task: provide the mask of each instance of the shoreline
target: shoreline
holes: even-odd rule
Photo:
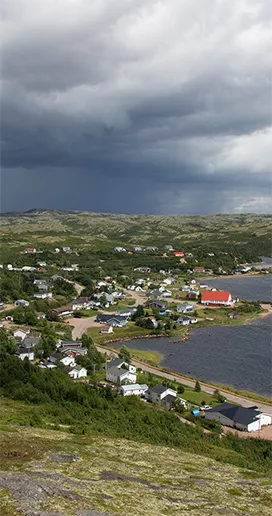
[[[232,386],[227,386],[222,384],[214,383],[203,380],[199,380],[204,392],[212,393],[216,388],[220,389],[220,392],[233,397],[243,399],[249,402],[261,403],[272,408],[272,400],[267,396],[251,391],[241,391],[235,388],[231,389]],[[170,376],[172,380],[176,380],[180,383],[184,383],[193,387],[197,378],[189,376],[168,369],[160,365],[152,365],[137,359],[132,358],[132,363],[137,364],[138,367],[144,370],[152,369],[152,374],[158,375],[166,378]],[[96,346],[101,352],[105,352],[108,354],[112,353],[118,355],[118,349],[100,346]]]

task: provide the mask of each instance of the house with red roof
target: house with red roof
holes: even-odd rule
[[[195,266],[193,270],[193,272],[198,273],[205,272],[205,267],[203,266]]]
[[[183,257],[184,256],[184,252],[180,252],[176,251],[173,253],[175,257]]]
[[[219,291],[207,290],[202,293],[202,296],[201,303],[207,306],[232,306],[233,302],[231,295],[231,293],[226,291]]]

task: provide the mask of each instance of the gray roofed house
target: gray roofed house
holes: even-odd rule
[[[106,369],[108,369],[112,367],[121,367],[125,362],[126,361],[117,357],[111,360],[112,361],[107,361],[106,364]]]
[[[174,402],[176,401],[177,397],[170,394],[167,394],[161,401],[161,405],[167,409],[170,410],[172,407]]]
[[[172,389],[162,385],[157,385],[153,387],[150,387],[147,392],[146,390],[145,396],[147,400],[153,403],[159,404],[159,405],[163,406],[169,410],[172,406],[173,401],[177,396],[177,392]]]
[[[26,336],[23,341],[23,346],[26,348],[31,348],[35,345],[39,343],[41,341],[41,337],[31,336]]]
[[[151,386],[149,390],[157,394],[161,394],[167,390],[167,387],[165,386],[159,385],[155,385],[157,386],[152,387]]]
[[[30,360],[34,360],[34,350],[31,348],[26,348],[20,345],[16,353],[14,354],[17,356],[22,360],[23,360],[26,358],[28,358]]]
[[[98,314],[96,318],[96,321],[100,323],[107,324],[113,326],[118,326],[120,327],[126,325],[128,322],[128,318],[127,316],[100,314]]]
[[[236,428],[240,430],[253,431],[258,431],[263,425],[267,424],[271,424],[271,416],[263,414],[259,411],[257,406],[253,406],[248,408],[236,405],[229,403],[225,402],[221,404],[213,407],[205,412],[205,418],[210,420],[214,419],[220,422],[222,425],[229,426]]]

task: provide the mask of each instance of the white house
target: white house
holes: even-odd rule
[[[167,278],[163,280],[163,283],[167,285],[170,285],[174,283],[175,282],[174,280],[170,278]]]
[[[172,406],[172,403],[176,400],[177,396],[177,392],[172,389],[166,387],[161,385],[157,385],[153,387],[150,387],[145,393],[145,398],[149,401],[160,405],[163,406],[169,410]]]
[[[75,379],[87,377],[87,372],[86,368],[80,366],[76,366],[68,373],[71,378]]]
[[[119,389],[120,394],[121,394],[124,396],[134,395],[143,396],[148,389],[148,386],[145,384],[132,384],[130,385],[122,385]]]
[[[229,426],[237,429],[250,432],[259,431],[262,426],[271,424],[272,418],[270,415],[262,413],[259,411],[257,406],[247,408],[225,402],[206,411],[205,412],[205,419],[218,421],[221,424],[225,426]]]
[[[135,384],[137,379],[136,367],[130,364],[127,364],[124,360],[117,358],[113,359],[113,360],[106,362],[106,379],[111,382],[116,384],[117,383],[128,383]]]
[[[32,348],[27,348],[20,346],[15,354],[17,356],[22,360],[23,360],[26,358],[28,358],[30,360],[34,360],[34,352]]]
[[[74,311],[84,309],[91,309],[92,305],[93,307],[93,302],[87,297],[80,297],[72,301],[71,302],[71,309]]]
[[[26,300],[20,299],[22,300],[16,300],[14,304],[19,307],[22,306],[20,307],[25,307],[29,306],[29,302]]]
[[[19,328],[15,330],[13,334],[15,336],[13,337],[19,338],[23,340],[25,339],[30,332],[31,331],[27,328]]]
[[[185,314],[193,312],[195,308],[195,305],[191,303],[186,303],[186,302],[177,306],[176,309],[178,313],[183,313]]]
[[[38,292],[33,294],[33,297],[40,299],[51,299],[53,296],[52,292],[41,291],[43,292]]]
[[[113,333],[113,326],[109,325],[106,324],[101,327],[100,333],[105,334],[109,334]]]
[[[126,252],[126,249],[122,247],[116,247],[115,246],[114,251],[121,252]]]
[[[64,356],[61,360],[60,358],[60,362],[66,366],[75,367],[76,365],[75,358],[72,356]]]

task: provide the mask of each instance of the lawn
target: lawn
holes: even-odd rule
[[[136,326],[133,322],[129,322],[128,325],[122,328],[114,328],[114,332],[111,334],[99,334],[100,328],[89,328],[87,332],[93,339],[95,344],[100,345],[104,344],[108,341],[112,340],[125,339],[123,338],[133,339],[134,337],[138,337],[152,334],[151,333],[151,330],[147,330],[147,329]]]
[[[217,403],[215,398],[211,395],[207,393],[203,392],[196,392],[192,389],[187,388],[183,391],[185,392],[181,394],[181,397],[189,402],[190,402],[197,405],[201,405],[201,402],[204,401],[206,405],[213,405]]]
[[[143,362],[148,364],[158,366],[161,362],[163,359],[163,354],[162,354],[158,352],[146,350],[133,349],[129,349],[131,356],[135,359]],[[120,348],[115,348],[119,351]]]

